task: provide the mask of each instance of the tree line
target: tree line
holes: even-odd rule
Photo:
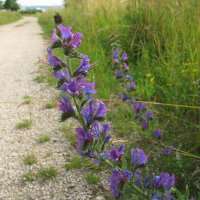
[[[0,1],[0,9],[3,9],[15,11],[19,10],[20,8],[19,4],[15,1],[17,0],[7,0],[4,2],[1,0]]]

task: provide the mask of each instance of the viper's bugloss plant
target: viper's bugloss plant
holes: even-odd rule
[[[82,43],[83,34],[79,33],[72,34],[71,27],[64,27],[60,24],[58,27],[61,32],[62,38],[59,38],[56,34],[56,30],[54,29],[52,37],[51,45],[47,50],[49,57],[49,63],[51,66],[53,71],[53,75],[57,81],[57,89],[61,91],[62,94],[59,100],[59,109],[62,113],[61,121],[63,121],[71,117],[75,118],[79,122],[80,126],[76,128],[76,147],[79,154],[93,159],[94,163],[107,166],[111,169],[113,175],[109,178],[110,184],[110,188],[114,197],[119,197],[124,195],[127,190],[131,190],[132,193],[137,194],[139,199],[169,199],[171,200],[175,198],[171,196],[171,189],[175,183],[175,179],[174,175],[171,176],[167,173],[161,173],[158,177],[154,174],[146,175],[142,175],[142,170],[149,160],[149,156],[141,149],[132,148],[131,155],[127,152],[124,144],[117,146],[113,146],[109,132],[110,130],[110,122],[106,122],[106,114],[108,110],[103,102],[98,99],[93,99],[93,94],[96,93],[95,88],[95,83],[91,83],[88,81],[89,71],[95,64],[90,64],[90,61],[87,55],[80,54],[77,49]],[[153,113],[146,108],[146,105],[137,103],[133,98],[124,93],[122,95],[122,99],[133,103],[133,109],[138,120],[142,122],[143,129],[147,129],[149,123],[153,118]],[[132,80],[133,78],[129,75],[125,74],[129,69],[128,65],[124,62],[122,66],[124,73],[115,70],[116,77],[120,79],[125,77],[129,84],[126,88],[128,94],[136,89],[136,85]],[[53,55],[53,51],[58,48],[61,49],[66,61],[61,61],[60,59]],[[117,49],[114,53],[113,61],[114,65],[119,62],[119,52]],[[79,60],[80,64],[76,68],[72,66],[73,60]],[[155,130],[155,136],[159,138],[163,135],[159,130]],[[128,59],[126,52],[125,52],[121,58],[122,62]],[[125,164],[125,155],[130,157],[130,162]]]

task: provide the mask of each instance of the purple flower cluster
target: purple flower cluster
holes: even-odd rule
[[[113,192],[113,196],[116,197],[118,197],[121,193],[121,191],[124,185],[126,184],[127,180],[131,179],[133,175],[131,171],[130,173],[128,170],[121,171],[111,170],[114,172],[112,172],[113,174],[111,178],[109,178],[110,184],[110,188],[111,188]]]
[[[110,127],[110,123],[106,122],[106,112],[108,111],[105,105],[101,100],[93,99],[93,94],[96,93],[95,88],[95,83],[88,82],[87,76],[88,72],[91,68],[90,61],[87,55],[80,54],[76,48],[82,44],[81,38],[84,36],[80,33],[72,33],[71,28],[60,25],[58,27],[61,32],[62,38],[61,40],[56,34],[56,30],[53,31],[51,47],[47,50],[49,55],[49,63],[53,70],[53,75],[57,81],[57,89],[62,92],[61,99],[58,100],[59,104],[58,106],[60,111],[62,111],[63,119],[67,119],[68,117],[72,117],[79,121],[80,127],[76,128],[76,132],[77,150],[81,156],[86,156],[93,159],[95,163],[103,164],[111,167],[112,173],[112,177],[109,178],[111,189],[115,198],[122,194],[126,184],[135,184],[135,188],[140,187],[142,182],[141,169],[135,169],[135,167],[143,167],[148,161],[148,157],[142,149],[131,149],[131,163],[129,163],[131,170],[126,170],[130,168],[125,168],[123,161],[126,154],[125,149],[125,145],[123,144],[117,148],[110,143],[111,135],[109,135]],[[117,70],[115,73],[117,78],[125,78],[128,84],[126,88],[128,94],[136,89],[136,85],[133,81],[133,77],[125,73],[129,72],[129,66],[125,61],[129,58],[125,52],[121,58],[119,56],[119,51],[115,50],[113,54],[113,61],[114,65],[118,65],[122,60],[123,62],[121,68],[122,72]],[[153,119],[153,112],[146,112],[146,105],[135,102],[135,99],[125,93],[121,95],[123,100],[126,100],[133,103],[133,109],[143,120],[143,126],[145,130],[148,126],[147,121]],[[159,176],[154,176],[151,186],[159,189],[160,186],[164,186],[166,190],[169,190],[171,186],[175,183],[174,176],[170,177],[167,173],[163,173]],[[53,48],[61,48],[63,51],[66,58],[66,63],[62,62],[60,59],[53,55]],[[71,59],[81,59],[79,66],[74,70],[72,70],[71,63]],[[162,136],[160,130],[156,129],[154,134],[158,138]],[[150,181],[146,179],[145,182],[145,187],[150,186]],[[158,196],[151,194],[154,199]],[[140,188],[136,189],[141,192]]]

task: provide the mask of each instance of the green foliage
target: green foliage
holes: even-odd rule
[[[51,109],[56,107],[57,103],[54,101],[55,102],[47,103],[45,106],[46,109]]]
[[[92,184],[97,184],[101,181],[100,180],[99,176],[92,173],[88,173],[85,177],[85,178],[87,182],[87,183]]]
[[[43,180],[46,180],[54,178],[58,175],[58,173],[56,169],[52,167],[48,167],[50,168],[41,168],[40,171],[39,169],[37,175],[39,175],[37,176]]]
[[[3,9],[3,3],[4,2],[0,1],[0,10]]]
[[[65,165],[66,170],[74,169],[89,168],[93,166],[93,163],[89,160],[83,157],[79,156],[74,156],[67,162],[69,163]]]
[[[8,9],[14,11],[16,11],[20,9],[20,7],[18,3],[17,4],[16,0],[6,0],[4,4],[4,9]]]
[[[13,22],[18,20],[22,18],[22,17],[19,13],[8,11],[4,12],[0,12],[0,25],[1,25]]]
[[[30,129],[30,128],[32,124],[32,119],[23,119],[22,121],[16,124],[16,126],[18,129],[25,128]]]
[[[22,177],[22,181],[25,182],[31,182],[35,180],[37,175],[33,172],[30,171],[30,172],[25,173]]]
[[[23,160],[23,163],[26,165],[32,165],[37,162],[37,157],[33,154],[29,154],[31,155],[27,155]]]
[[[42,135],[38,137],[37,141],[40,143],[42,143],[50,141],[50,136],[46,135]]]
[[[30,104],[31,100],[31,97],[27,95],[25,95],[24,98],[24,103],[26,104]]]

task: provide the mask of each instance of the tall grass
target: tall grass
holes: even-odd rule
[[[68,25],[72,26],[74,32],[80,32],[84,34],[83,45],[81,50],[87,54],[93,63],[97,61],[95,68],[90,72],[95,82],[98,89],[98,97],[104,99],[110,99],[112,96],[120,93],[120,88],[115,79],[111,67],[111,48],[111,44],[120,45],[123,50],[128,52],[131,71],[137,83],[137,95],[143,100],[161,102],[167,104],[180,104],[185,105],[200,106],[200,96],[199,94],[200,84],[200,2],[197,0],[103,0],[99,1],[95,0],[68,0],[66,9],[60,12],[63,18],[63,25]],[[165,132],[166,140],[177,147],[200,156],[200,138],[199,131],[200,113],[199,109],[181,108],[166,106],[156,106],[157,114]],[[182,157],[176,157],[174,161],[170,156],[168,161],[159,158],[156,167],[161,166],[162,169],[170,172],[174,171],[182,183],[189,183],[194,190],[197,191],[196,177],[190,174],[197,168],[198,162]],[[127,108],[121,107],[117,109],[113,106],[114,113],[110,114],[109,119],[112,119],[112,123],[117,125],[120,135],[124,136],[129,132],[133,132],[134,123],[124,123],[135,120]],[[46,35],[51,36],[52,30],[55,26],[53,18],[55,11],[51,11],[40,15],[39,21]],[[144,147],[149,144],[143,143]]]
[[[16,12],[7,11],[5,12],[0,11],[0,25],[1,25],[13,22],[18,20],[22,18],[20,14]]]

